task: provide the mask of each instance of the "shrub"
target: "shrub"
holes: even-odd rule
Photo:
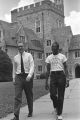
[[[46,73],[45,72],[43,73],[40,74],[40,79],[46,79]]]
[[[1,50],[0,51],[0,82],[3,82],[12,81],[12,66],[13,68],[12,63],[12,62],[8,55],[6,54],[7,53]]]

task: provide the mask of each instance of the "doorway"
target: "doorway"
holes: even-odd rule
[[[75,69],[75,76],[76,78],[80,78],[80,65],[77,65]]]

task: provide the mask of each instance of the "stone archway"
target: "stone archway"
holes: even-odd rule
[[[77,65],[75,68],[75,76],[76,78],[80,78],[80,65]]]

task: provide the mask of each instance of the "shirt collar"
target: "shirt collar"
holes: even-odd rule
[[[24,51],[22,54],[22,56],[24,56],[26,52]],[[18,53],[20,55],[21,55],[19,51]]]

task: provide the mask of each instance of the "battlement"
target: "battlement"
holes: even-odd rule
[[[16,14],[21,13],[26,11],[28,13],[31,11],[35,12],[33,11],[40,7],[46,5],[50,7],[51,8],[53,8],[62,13],[63,13],[63,7],[61,5],[57,5],[56,3],[49,0],[42,0],[44,1],[33,3],[35,4],[31,4],[27,6],[26,6],[16,9],[15,8],[12,12],[11,10],[11,14]]]

